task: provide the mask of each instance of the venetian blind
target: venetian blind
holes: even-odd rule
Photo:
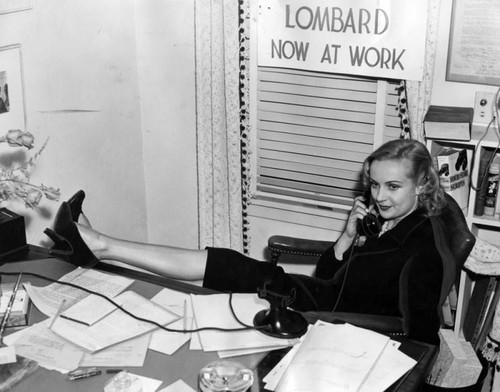
[[[285,69],[259,67],[257,91],[257,190],[265,194],[283,195],[288,197],[337,203],[341,200],[349,200],[361,192],[359,179],[363,160],[373,151],[373,146],[400,136],[400,121],[396,108],[398,97],[397,93],[398,81],[380,81],[376,79]]]

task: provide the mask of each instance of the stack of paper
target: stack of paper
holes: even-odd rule
[[[318,323],[311,328],[301,343],[293,348],[283,359],[264,379],[266,389],[281,392],[293,390],[321,392],[352,392],[356,391],[369,392],[382,392],[390,386],[415,365],[416,361],[402,353],[397,348],[399,343],[391,341],[387,336],[347,324],[337,325]]]

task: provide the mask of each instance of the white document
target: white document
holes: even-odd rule
[[[388,388],[415,365],[417,361],[398,350],[399,342],[390,341],[372,370],[365,381],[360,390],[362,392],[380,392],[384,391]]]
[[[113,367],[117,368],[128,367],[143,367],[147,353],[150,338],[150,334],[146,334],[126,341],[92,354],[85,354],[79,366],[82,367]]]
[[[416,364],[415,360],[398,350],[400,342],[390,340],[360,389],[361,392],[383,392],[408,371]],[[293,347],[267,375],[263,379],[266,390],[275,391],[279,382],[301,345],[301,343]],[[319,322],[321,325],[326,323]]]
[[[63,373],[66,373],[77,368],[84,354],[82,350],[52,332],[47,326],[47,322],[41,322],[22,330],[20,334],[16,334],[13,341],[9,340],[9,345],[13,344],[16,350],[16,354],[38,362],[40,366],[52,370],[56,370]]]
[[[54,283],[44,287],[37,287],[27,284],[24,286],[29,296],[33,303],[41,312],[50,317],[55,316],[63,300],[66,300],[66,307],[69,307],[89,295],[87,292],[71,287]],[[77,268],[61,278],[60,281],[71,283],[99,293],[111,298],[122,292],[133,283],[133,280],[116,275],[104,273],[91,269],[87,269]]]
[[[388,337],[372,331],[352,326],[348,324],[336,325],[315,325],[308,333],[302,344],[293,357],[277,387],[277,391],[282,392],[297,391],[308,392],[353,392],[358,391],[379,358],[389,341]],[[372,388],[370,392],[376,392]]]
[[[204,330],[199,332],[199,337],[204,351],[215,351],[240,349],[261,348],[266,347],[271,349],[297,343],[297,339],[287,339],[275,338],[264,334],[256,330],[250,328],[245,330],[237,331]],[[229,302],[230,296],[227,294],[215,294],[211,295],[192,295],[192,301],[197,327],[200,328],[215,327],[227,329],[232,329],[245,328],[235,318],[232,313]],[[256,313],[264,309],[269,309],[269,304],[266,300],[261,299],[255,294],[232,294],[232,306],[238,319],[248,326],[253,326],[253,319]]]
[[[165,288],[151,299],[152,301],[176,314],[182,318],[169,325],[169,328],[176,330],[192,330],[193,318],[193,313],[191,303],[191,299],[189,294],[176,291]],[[158,329],[152,333],[149,348],[167,355],[171,355],[187,342],[191,337],[191,333],[171,332]]]
[[[157,392],[197,392],[193,389],[188,385],[181,379],[180,379],[175,382]]]
[[[128,372],[128,373],[132,379],[138,379],[140,383],[141,388],[141,392],[153,392],[157,391],[157,390],[162,383],[162,381]],[[112,377],[106,382],[112,382],[111,380],[119,375],[116,375]]]
[[[88,326],[69,320],[58,317],[52,326],[52,330],[59,335],[90,352],[98,351],[116,344],[152,331],[158,327],[148,322],[136,320],[122,311],[117,309],[109,315],[92,325]],[[154,321],[160,325],[166,325],[178,319],[178,316],[160,306],[132,291],[128,291],[121,294],[117,297],[118,301],[123,303],[123,308],[135,315],[145,319]]]
[[[1,347],[0,350],[0,365],[11,363],[15,363],[16,361],[16,354],[15,349],[12,345],[11,347]]]
[[[115,310],[116,310],[116,306],[102,297],[92,294],[91,294],[81,300],[65,310],[60,315],[60,317],[79,322],[89,326],[94,324]],[[113,299],[114,302],[121,306],[122,304]]]
[[[285,340],[286,343],[282,346],[265,347],[261,347],[245,349],[225,350],[221,350],[217,351],[218,356],[222,359],[240,356],[261,353],[268,352],[271,350],[277,350],[283,348],[289,347],[288,340]]]
[[[177,351],[181,347],[190,340],[190,334],[181,333],[177,332],[171,332],[163,330],[157,329],[152,334],[149,346],[150,349],[167,355],[171,355]],[[169,328],[176,329],[183,329],[184,319],[180,319],[168,325]]]
[[[189,344],[189,349],[192,350],[203,350],[200,339],[199,334],[198,332],[191,334],[191,338]],[[197,329],[198,327],[196,320],[197,319],[193,316],[192,324],[193,330]]]

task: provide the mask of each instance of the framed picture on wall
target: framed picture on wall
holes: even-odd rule
[[[500,41],[500,1],[457,0],[453,2],[447,65],[446,80],[479,84],[500,85]]]
[[[11,129],[15,129],[26,130],[26,115],[25,110],[24,87],[22,62],[21,45],[11,45],[4,47],[0,47],[0,133],[4,134]]]
[[[0,14],[3,14],[13,12],[28,10],[33,8],[33,0],[0,0]]]

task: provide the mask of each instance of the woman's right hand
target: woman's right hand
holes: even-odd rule
[[[358,221],[363,219],[369,212],[369,208],[365,204],[366,202],[362,196],[354,198],[354,203],[349,215],[346,226],[344,230],[344,234],[348,237],[354,239],[357,233]]]
[[[351,245],[355,238],[357,233],[358,223],[359,220],[364,218],[369,212],[369,208],[365,205],[365,201],[363,197],[359,196],[354,199],[353,207],[350,212],[347,220],[346,227],[334,246],[335,254],[337,258],[345,252]]]

